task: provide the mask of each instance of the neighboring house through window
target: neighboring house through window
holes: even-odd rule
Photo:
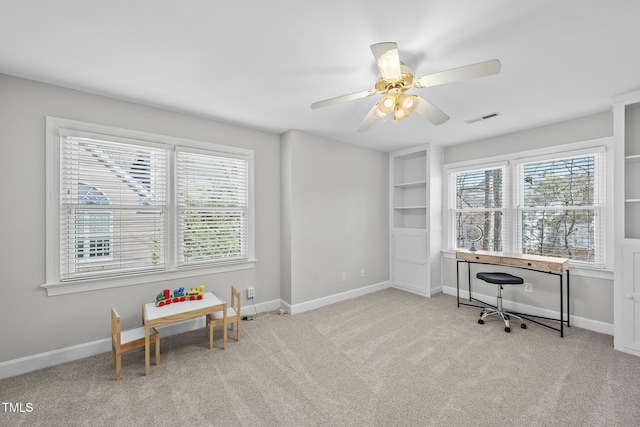
[[[47,204],[47,289],[54,294],[66,284],[72,284],[76,288],[85,282],[98,283],[104,282],[107,287],[144,282],[148,274],[163,273],[165,278],[212,272],[251,268],[254,262],[253,229],[253,151],[100,126],[48,117],[48,191],[59,196]]]
[[[75,211],[76,221],[76,257],[78,261],[88,261],[92,259],[104,259],[110,256],[110,243],[112,240],[112,225],[113,219],[111,211],[93,210],[83,210],[80,208]],[[108,205],[109,201],[107,197],[95,187],[90,186],[85,183],[78,183],[78,197],[80,205]]]

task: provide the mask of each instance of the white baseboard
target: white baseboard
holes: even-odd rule
[[[305,302],[292,305],[283,302],[283,307],[288,310],[290,314],[297,314],[353,298],[386,289],[392,285],[389,281],[379,283],[356,289],[328,296]]]
[[[406,286],[402,283],[397,282],[391,283],[391,287],[411,293],[425,297],[432,297],[432,296],[443,292],[442,286],[436,287],[431,287],[429,292],[423,292],[415,289],[415,287],[410,286]]]
[[[579,317],[580,316],[570,315],[570,325],[609,335],[614,335],[614,325],[596,320]],[[545,309],[529,305],[503,300],[503,305],[506,309],[525,314],[530,314],[533,316],[539,316],[551,318],[560,318],[559,312],[553,310]],[[456,296],[456,288],[453,287],[443,286],[443,293],[450,295]],[[469,295],[468,291],[460,289],[460,297],[468,299]],[[487,304],[495,305],[495,298],[486,297]],[[484,296],[480,294],[474,294],[474,298],[482,300]]]
[[[11,377],[79,359],[106,352],[111,350],[111,338],[107,338],[99,340],[33,355],[28,356],[0,363],[0,379]]]
[[[99,340],[33,355],[0,363],[0,379],[11,377],[49,367],[79,359],[111,351],[111,341],[109,337]],[[297,304],[291,305],[279,299],[261,303],[255,305],[246,303],[243,307],[243,315],[252,315],[284,308],[292,314],[296,314],[346,300],[391,287],[389,280],[380,283],[336,294]],[[161,335],[167,336],[204,328],[204,319],[200,318],[176,323],[160,327]],[[578,327],[613,336],[613,325],[572,315],[571,324]],[[524,313],[529,313],[536,316],[555,317],[559,316],[558,312],[521,304],[514,304],[505,300],[504,304],[505,308]],[[449,295],[456,296],[456,288],[442,286],[442,292]],[[460,295],[468,298],[468,294],[461,290]]]
[[[107,338],[95,341],[33,355],[28,356],[4,362],[0,362],[0,379],[11,377],[87,357],[111,351],[111,338]],[[160,332],[162,337],[204,328],[205,326],[205,321],[203,317],[195,319],[187,320],[159,327]],[[256,304],[255,309],[253,304],[245,304],[242,308],[242,314],[250,316],[254,314],[276,310],[282,306],[280,299]]]

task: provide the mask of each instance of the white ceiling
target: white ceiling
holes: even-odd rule
[[[350,143],[387,151],[428,142],[451,145],[610,110],[611,96],[640,88],[640,0],[406,0],[399,2],[371,0],[182,0],[0,0],[0,72],[276,133],[297,129]],[[311,102],[373,88],[377,71],[369,45],[384,41],[397,41],[401,60],[414,69],[417,77],[497,57],[502,62],[501,74],[431,88],[411,89],[452,117],[437,128],[416,113],[402,122],[376,122],[367,133],[354,131],[380,95],[311,111]],[[498,111],[499,117],[473,124],[464,121]]]

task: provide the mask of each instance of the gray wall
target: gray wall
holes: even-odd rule
[[[445,164],[496,156],[507,153],[515,153],[611,136],[613,135],[613,120],[612,113],[606,112],[518,132],[449,147],[444,151]],[[613,280],[591,277],[571,275],[571,315],[613,325]],[[543,309],[559,311],[557,288],[557,278],[545,279],[545,275],[524,272],[525,280],[534,284],[534,294],[519,292],[512,293],[508,291],[503,294],[504,298]],[[443,263],[443,286],[456,287],[456,263],[454,259],[444,258]],[[480,285],[478,289],[495,299],[495,288]],[[523,270],[505,269],[505,271],[523,276]],[[466,271],[461,265],[461,276]],[[613,176],[612,170],[607,175]]]
[[[0,74],[0,242],[0,294],[4,296],[0,316],[0,362],[108,338],[110,334],[109,307],[117,307],[123,317],[124,327],[137,326],[141,321],[141,303],[152,300],[161,289],[202,284],[223,297],[229,298],[231,284],[243,289],[252,285],[256,290],[256,303],[280,299],[280,188],[280,136],[158,109],[7,76]],[[45,119],[47,115],[106,125],[251,149],[255,150],[256,196],[256,256],[258,260],[256,269],[194,278],[49,297],[41,287],[45,280]]]
[[[321,298],[389,280],[389,206],[388,191],[389,161],[388,154],[335,141],[297,131],[291,129],[282,136],[282,188],[283,224],[283,269],[282,275],[285,288],[283,295],[291,305]],[[341,272],[346,272],[346,281],[341,280]],[[365,276],[361,277],[361,269],[365,269]]]
[[[446,148],[444,155],[444,164],[447,164],[496,156],[508,153],[516,153],[536,149],[555,146],[605,137],[613,136],[613,117],[611,112],[606,112],[547,125],[522,131],[457,145]]]
[[[480,298],[495,305],[496,289],[494,285],[488,285],[475,278],[475,274],[480,271],[502,271],[522,277],[526,283],[533,283],[533,293],[524,293],[521,288],[513,289],[505,288],[502,293],[504,300],[555,312],[559,312],[559,279],[555,276],[518,269],[505,267],[494,268],[489,270],[487,265],[472,265],[472,284],[474,295],[481,294]],[[590,277],[578,276],[574,274],[570,276],[571,290],[571,316],[577,316],[585,320],[581,326],[586,327],[595,325],[588,325],[589,321],[601,322],[608,325],[613,325],[613,280]],[[456,285],[456,259],[445,258],[443,262],[443,281],[445,285],[454,289]],[[461,290],[467,290],[467,265],[460,263],[460,280]]]
[[[292,306],[389,280],[388,223],[388,154],[313,136],[297,131],[276,135],[160,109],[17,78],[0,74],[0,240],[0,292],[7,297],[0,312],[0,363],[106,339],[110,336],[109,308],[117,307],[123,318],[123,327],[140,325],[141,303],[152,300],[162,289],[203,285],[226,298],[232,284],[241,289],[256,287],[256,305],[283,301]],[[255,153],[256,249],[257,265],[256,269],[50,297],[41,286],[45,281],[45,116],[51,116],[128,129],[252,149]],[[347,281],[340,281],[342,271],[347,272]],[[367,274],[360,277],[362,267]]]
[[[140,324],[140,303],[152,299],[161,289],[204,284],[208,289],[225,296],[231,285],[256,288],[256,303],[278,300],[294,305],[389,281],[389,229],[388,154],[338,142],[296,131],[289,131],[281,136],[8,76],[0,74],[0,242],[0,291],[4,298],[0,316],[0,363],[32,355],[105,339],[109,336],[109,307],[118,307],[126,327]],[[255,150],[256,186],[256,245],[257,267],[251,270],[51,297],[41,287],[45,278],[45,119],[48,115],[93,123],[246,148]],[[449,163],[596,138],[612,135],[612,114],[605,113],[452,147],[445,150],[445,163]],[[612,281],[572,275],[573,314],[608,323],[613,323]],[[455,261],[444,259],[443,285],[455,287]],[[341,272],[347,272],[347,281],[341,281]],[[555,304],[540,303],[555,310]],[[364,267],[366,277],[359,277]]]

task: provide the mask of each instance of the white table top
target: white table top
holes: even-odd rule
[[[224,304],[226,303],[211,292],[206,292],[201,300],[188,301],[173,303],[159,307],[155,306],[155,302],[148,303],[144,305],[146,314],[147,321],[152,321],[156,319],[182,314],[218,305]]]

